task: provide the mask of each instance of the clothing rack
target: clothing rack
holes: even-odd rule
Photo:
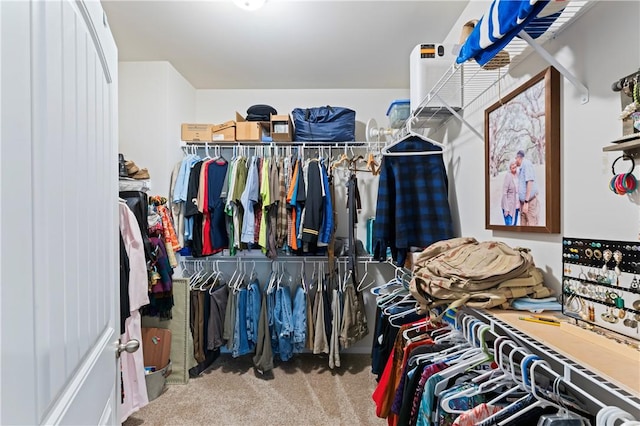
[[[585,400],[590,412],[595,414],[605,406],[613,406],[618,407],[627,412],[636,415],[640,412],[640,397],[630,393],[565,356],[533,339],[528,335],[516,329],[495,316],[488,310],[480,310],[468,308],[463,308],[464,315],[470,315],[489,325],[493,334],[497,336],[504,336],[515,341],[529,352],[538,356],[548,362],[547,370],[551,373],[561,377],[563,381],[579,389],[597,389],[599,403],[590,399]]]

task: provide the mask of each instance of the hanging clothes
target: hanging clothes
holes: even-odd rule
[[[293,348],[292,339],[293,335],[292,312],[292,303],[290,290],[288,286],[283,285],[277,288],[275,296],[274,318],[275,330],[278,341],[278,352],[279,356],[282,361],[288,361],[293,355]]]
[[[286,250],[287,240],[287,230],[289,221],[287,211],[287,190],[290,180],[289,176],[290,168],[290,160],[288,157],[283,159],[281,158],[278,163],[278,195],[277,208],[276,231],[276,246]]]
[[[234,334],[236,319],[237,308],[236,307],[237,304],[236,299],[236,292],[232,290],[229,290],[227,303],[225,311],[225,315],[223,331],[223,339],[227,342],[226,345],[227,349],[232,350],[235,344],[235,338]]]
[[[127,342],[132,339],[142,342],[141,319],[139,309],[149,303],[147,272],[144,247],[139,221],[123,199],[119,204],[119,228],[125,250],[129,260],[129,269],[128,292],[129,306],[129,315],[124,324],[125,331],[121,336],[122,342]],[[143,349],[139,348],[135,353],[123,352],[121,356],[122,380],[124,398],[120,407],[119,417],[122,423],[132,414],[149,403],[146,388]],[[144,224],[146,228],[146,216]]]
[[[250,351],[254,351],[258,342],[258,333],[261,305],[261,295],[259,282],[257,278],[254,278],[249,284],[247,288],[247,308],[246,319],[247,337]]]
[[[320,230],[322,223],[324,196],[324,190],[321,173],[318,160],[311,160],[308,164],[307,175],[307,189],[304,213],[304,222],[302,228],[302,241],[309,245],[309,251],[315,251],[318,241]]]
[[[175,190],[179,172],[183,161],[181,161],[175,164],[170,176],[169,201],[169,207],[171,214],[172,221],[175,227],[176,235],[180,249],[184,248],[184,203],[174,201],[176,193]]]
[[[385,156],[382,161],[374,226],[374,259],[386,260],[387,248],[391,248],[392,256],[398,266],[404,265],[410,247],[426,247],[437,241],[453,238],[453,226],[448,199],[448,180],[441,153],[421,156],[411,156],[410,152],[405,156]],[[419,149],[424,149],[423,142]],[[433,150],[440,149],[434,145]]]
[[[255,354],[253,358],[253,362],[256,369],[259,373],[264,374],[273,369],[273,353],[271,345],[271,338],[269,326],[269,321],[267,311],[268,307],[266,290],[262,294],[258,332]]]
[[[259,183],[257,157],[253,156],[251,159],[248,171],[246,184],[240,199],[244,210],[244,214],[242,224],[242,229],[240,241],[249,245],[249,247],[254,243],[255,219],[254,209],[259,200]]]
[[[351,278],[354,283],[358,283],[357,254],[357,243],[355,235],[355,231],[358,221],[358,212],[362,209],[360,194],[356,174],[352,172],[347,182],[347,207],[349,216],[348,237],[348,244],[349,248],[348,257],[348,268],[351,273]]]
[[[207,350],[216,350],[223,346],[226,342],[223,336],[224,332],[224,322],[229,290],[225,282],[214,284],[213,293],[210,293],[210,314],[208,324],[208,329]]]
[[[293,301],[292,323],[293,327],[293,334],[292,339],[293,349],[293,353],[301,353],[304,351],[307,338],[307,300],[306,293],[302,286],[298,286],[295,290]]]
[[[341,365],[339,336],[340,332],[341,316],[342,309],[341,296],[341,291],[335,287],[332,291],[331,309],[332,315],[332,324],[329,348],[329,367],[332,369]]]
[[[126,319],[130,317],[129,288],[129,279],[130,269],[129,260],[121,232],[119,232],[119,250],[120,260],[119,264],[120,274],[120,334],[125,333],[125,325]]]
[[[185,236],[186,244],[189,244],[192,256],[197,257],[202,257],[203,240],[202,236],[203,220],[203,215],[198,209],[197,202],[200,180],[200,175],[203,161],[199,159],[193,166],[189,175],[189,182],[187,190],[187,196],[188,200],[185,205]]]
[[[307,325],[306,334],[306,349],[313,352],[314,348],[315,338],[315,331],[314,300],[312,296],[312,289],[311,288],[305,293],[306,311],[306,327]],[[315,289],[313,291],[315,294]]]
[[[326,277],[319,283],[315,297],[314,306],[314,323],[315,327],[314,334],[313,354],[325,353],[329,354],[330,350],[329,342],[330,338],[331,323],[330,316],[330,307],[327,302],[328,300],[326,285],[327,287],[327,279]],[[328,327],[329,333],[327,333],[327,325]]]
[[[320,168],[323,191],[323,207],[322,218],[318,240],[318,246],[328,246],[334,233],[335,229],[333,206],[333,195],[331,191],[327,169],[325,164],[322,161]]]
[[[343,293],[344,301],[343,310],[341,314],[342,321],[340,331],[340,343],[342,348],[345,349],[351,346],[358,341],[364,338],[369,332],[362,293],[358,293],[352,282],[347,283]]]
[[[174,304],[173,295],[173,282],[172,280],[173,270],[169,262],[165,245],[161,238],[151,236],[150,241],[152,248],[151,260],[149,264],[152,272],[151,275],[149,303],[141,312],[145,315],[158,317],[162,320],[167,320],[171,319],[171,311]]]
[[[208,197],[207,201],[210,225],[210,235],[212,254],[218,253],[229,246],[229,240],[226,225],[225,205],[223,196],[226,183],[226,179],[229,166],[228,162],[220,158],[208,164]]]

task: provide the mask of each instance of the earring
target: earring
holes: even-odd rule
[[[613,253],[613,258],[616,263],[614,270],[616,274],[616,275],[620,276],[622,272],[621,271],[619,267],[619,266],[622,261],[623,255],[621,251],[617,250]]]
[[[605,250],[604,250],[602,254],[604,262],[604,264],[602,268],[602,270],[605,274],[608,270],[608,266],[607,265],[609,261],[610,261],[612,257],[612,253],[611,250],[607,249]]]

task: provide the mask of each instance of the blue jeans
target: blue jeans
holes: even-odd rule
[[[234,325],[234,340],[232,350],[232,356],[236,357],[247,354],[251,352],[249,345],[246,325],[247,321],[247,289],[240,289],[237,295],[236,316],[236,321]]]
[[[305,348],[307,323],[306,318],[306,295],[302,287],[298,286],[296,289],[294,297],[292,318],[293,328],[293,336],[292,340],[294,353],[299,353],[303,352]]]
[[[293,335],[292,316],[292,302],[289,287],[283,286],[276,290],[276,299],[274,313],[275,330],[278,338],[278,344],[280,359],[283,361],[287,361],[293,356],[293,348],[291,340]]]
[[[515,218],[511,215],[504,215],[504,211],[503,209],[503,214],[505,225],[510,226],[515,226],[517,225],[519,213],[519,209],[516,209],[515,214]]]
[[[277,336],[275,324],[275,319],[276,293],[275,289],[271,289],[267,294],[266,300],[267,304],[267,313],[269,330],[272,350],[273,354],[279,354],[278,336]]]
[[[247,289],[247,300],[246,323],[248,344],[250,351],[255,350],[258,338],[258,326],[260,317],[261,301],[261,296],[258,279],[254,279],[249,285]]]

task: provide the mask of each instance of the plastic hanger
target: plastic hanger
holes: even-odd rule
[[[410,126],[410,120],[407,120],[407,134],[400,139],[390,144],[383,147],[381,151],[382,155],[387,156],[409,156],[443,154],[447,149],[446,145],[443,144],[428,137],[413,131]],[[416,138],[431,145],[440,148],[436,150],[416,151],[402,151],[392,152],[391,149],[410,139],[414,139]]]
[[[363,286],[365,280],[368,276],[368,263],[367,261],[364,265],[365,269],[365,273],[364,274],[361,278],[356,288],[357,291],[360,292],[364,290],[369,287],[375,283],[375,280],[373,280],[368,284]]]
[[[548,365],[547,361],[540,359],[535,355],[531,355],[524,358],[521,363],[523,378],[523,383],[526,389],[536,398],[535,402],[509,417],[499,422],[498,424],[503,426],[510,423],[537,407],[541,407],[552,406],[557,407],[560,411],[561,407],[557,404],[547,400],[540,396],[537,391],[535,369],[536,365],[544,364]],[[527,366],[528,363],[532,363],[530,367]]]
[[[559,412],[555,414],[546,414],[541,416],[538,421],[538,426],[551,426],[555,425],[560,426],[584,426],[589,424],[584,418],[575,414],[571,413],[563,403],[563,399],[560,394],[559,385],[563,380],[561,376],[557,376],[553,383],[553,393],[556,401],[561,407]]]

